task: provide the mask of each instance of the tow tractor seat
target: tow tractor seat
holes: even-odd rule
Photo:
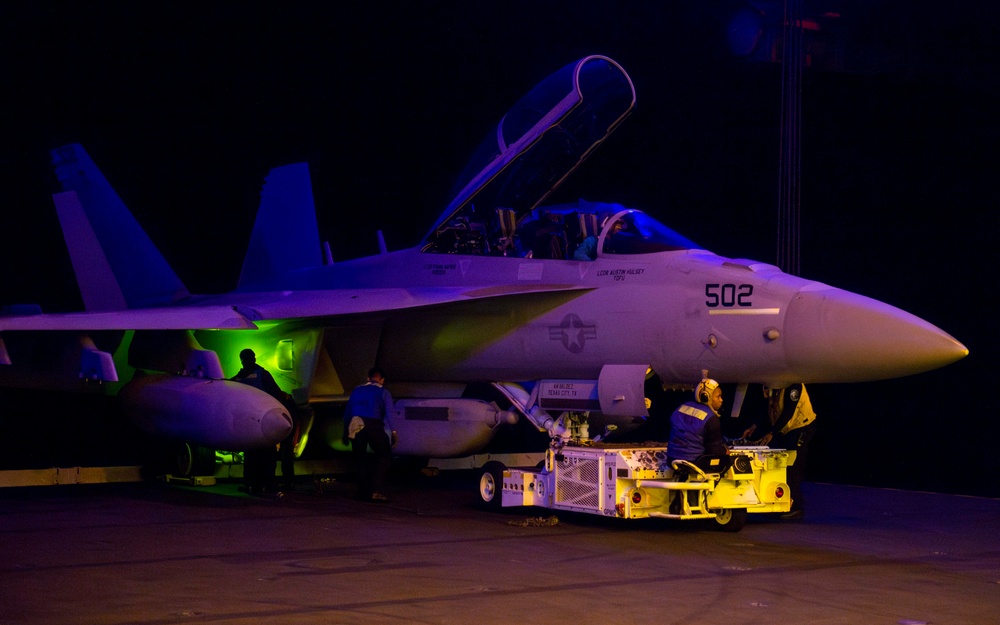
[[[729,468],[732,464],[733,459],[727,454],[705,454],[696,458],[693,462],[679,459],[671,461],[671,466],[673,470],[673,479],[678,482],[698,482],[703,483],[716,482]],[[687,491],[686,497],[687,505],[692,509],[699,508],[700,493],[706,492],[710,487],[706,485],[706,490],[701,491],[691,490]],[[674,499],[672,512],[676,513],[680,511],[681,495]],[[716,484],[712,483],[711,488]]]
[[[671,464],[674,470],[673,473],[677,481],[691,481],[692,476],[699,478],[698,473],[691,465],[695,467],[703,473],[707,475],[722,475],[732,466],[733,458],[727,454],[705,454],[700,456],[692,462],[674,460]]]

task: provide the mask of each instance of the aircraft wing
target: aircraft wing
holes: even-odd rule
[[[258,329],[257,322],[325,318],[376,313],[468,301],[491,297],[507,297],[536,292],[588,290],[577,286],[545,284],[528,286],[506,285],[484,288],[347,289],[330,291],[303,291],[272,293],[235,294],[198,304],[117,311],[21,315],[0,317],[0,332],[13,331],[178,330],[219,330]]]
[[[125,330],[148,330],[152,329],[171,330],[210,329],[256,329],[255,324],[231,307],[213,306],[209,307],[177,307],[142,309],[108,312],[93,312],[42,314],[22,316],[0,317],[0,331],[54,331]]]

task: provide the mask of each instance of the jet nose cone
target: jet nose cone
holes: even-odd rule
[[[288,435],[292,428],[292,420],[287,411],[283,408],[276,407],[269,410],[262,416],[260,424],[262,436],[266,440],[278,442],[282,440]]]
[[[792,369],[806,371],[816,382],[857,382],[901,377],[938,368],[954,362],[968,355],[968,349],[953,337],[931,324],[909,313],[873,299],[817,283],[800,291],[790,302],[785,321],[786,356]]]

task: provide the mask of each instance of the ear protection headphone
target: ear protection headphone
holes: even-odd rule
[[[710,402],[712,392],[719,387],[719,383],[712,379],[705,378],[699,383],[696,389],[696,395],[697,399],[700,403],[707,404]]]

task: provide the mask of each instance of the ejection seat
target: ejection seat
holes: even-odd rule
[[[588,236],[597,236],[599,232],[599,227],[597,215],[593,213],[579,213],[579,221],[581,234],[581,238],[585,238]]]
[[[567,259],[574,259],[574,255],[576,251],[585,239],[589,237],[597,237],[599,233],[599,227],[597,214],[581,212],[572,214],[571,218],[567,219],[567,237],[569,241],[567,248]]]
[[[517,218],[516,213],[513,209],[499,208],[496,211],[499,227],[500,236],[497,240],[492,253],[505,256],[517,255],[517,243],[516,232]]]

